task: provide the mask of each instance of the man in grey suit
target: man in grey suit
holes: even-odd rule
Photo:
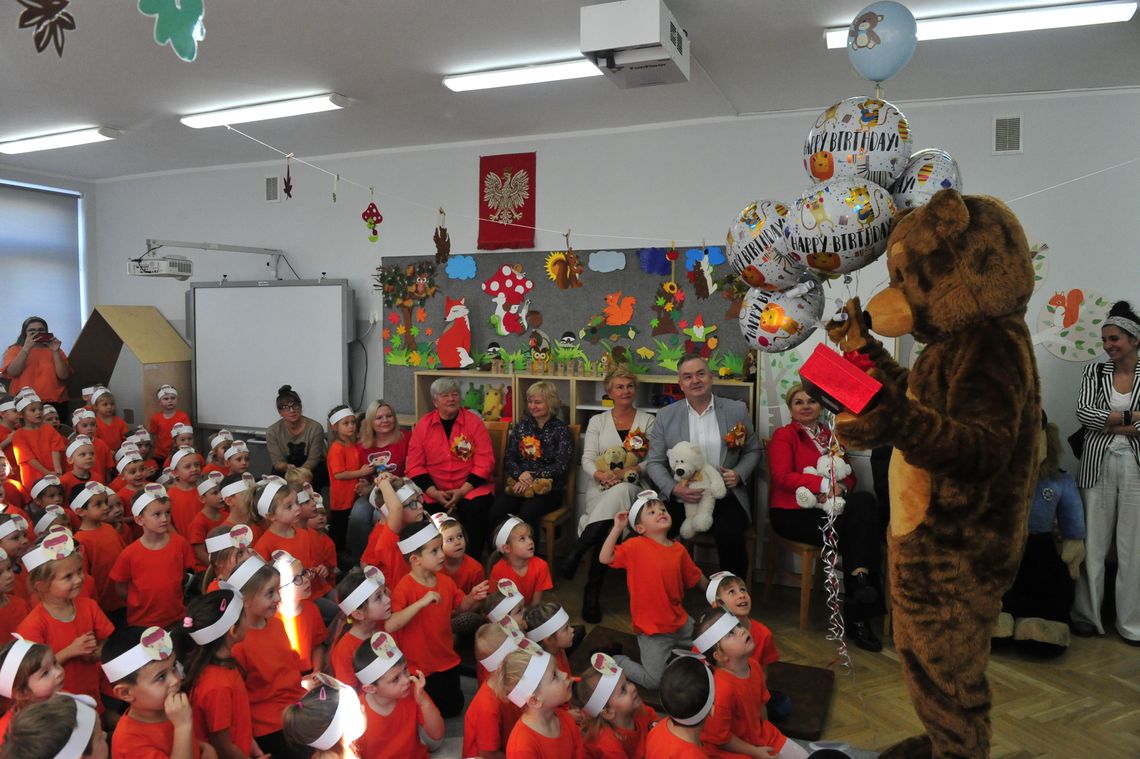
[[[659,410],[651,437],[646,470],[662,497],[669,497],[667,504],[673,519],[672,533],[678,531],[684,515],[683,503],[697,503],[702,492],[684,486],[675,480],[668,467],[667,450],[679,442],[690,441],[701,449],[707,461],[717,466],[726,484],[727,495],[716,502],[711,531],[716,542],[721,568],[742,577],[747,577],[747,558],[744,535],[751,519],[748,479],[760,461],[761,450],[746,403],[713,395],[713,375],[705,359],[696,354],[686,354],[678,364],[678,383],[686,398]],[[746,433],[744,443],[730,448],[724,437],[739,423],[743,424]]]

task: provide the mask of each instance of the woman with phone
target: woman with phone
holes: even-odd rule
[[[14,395],[27,386],[33,389],[44,403],[50,403],[64,409],[69,399],[64,383],[73,372],[66,355],[61,349],[61,343],[49,330],[46,320],[37,316],[31,316],[24,321],[18,338],[4,353],[2,374],[10,383],[9,392]]]

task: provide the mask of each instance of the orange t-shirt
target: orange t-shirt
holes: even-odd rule
[[[164,416],[162,411],[156,412],[150,419],[148,428],[152,435],[153,445],[153,450],[152,454],[155,459],[165,460],[170,453],[173,446],[172,430],[176,424],[180,423],[190,426],[192,421],[184,411],[176,410],[173,416],[168,419]]]
[[[421,669],[426,676],[448,670],[459,665],[460,659],[454,647],[451,625],[451,615],[463,600],[464,595],[447,576],[440,573],[435,576],[436,582],[435,587],[426,587],[409,574],[402,579],[392,592],[391,605],[393,613],[400,611],[417,601],[429,592],[434,591],[440,596],[440,602],[429,604],[420,610],[409,623],[396,633],[397,643],[407,660],[410,673]]]
[[[304,598],[299,605],[299,613],[294,617],[286,617],[279,608],[278,616],[286,630],[287,635],[290,639],[291,646],[297,653],[301,661],[301,672],[307,673],[313,670],[312,657],[313,648],[326,642],[328,638],[328,631],[318,608],[314,602]]]
[[[506,559],[500,559],[492,568],[490,580],[492,586],[496,585],[499,580],[504,578],[512,580],[524,598],[524,604],[530,606],[535,593],[552,589],[553,585],[548,565],[543,559],[536,557],[531,557],[528,561],[525,574],[519,575]]]
[[[450,572],[444,567],[443,572],[448,575],[464,594],[468,594],[477,585],[486,579],[484,570],[481,564],[470,556],[465,554],[459,566],[454,573]]]
[[[369,759],[429,759],[429,753],[419,737],[418,728],[424,724],[423,712],[416,703],[414,693],[397,700],[391,713],[382,716],[365,700],[364,707],[366,718],[365,732],[354,744],[357,755]]]
[[[643,704],[641,708],[634,716],[634,726],[632,730],[626,730],[606,724],[602,725],[595,737],[585,737],[584,744],[586,756],[590,759],[634,759],[648,756],[646,744],[650,730],[659,717],[653,709]],[[663,754],[651,756],[667,756]]]
[[[779,730],[761,716],[764,703],[770,698],[760,666],[749,657],[749,677],[742,678],[719,666],[714,670],[715,693],[714,708],[703,726],[701,738],[710,757],[738,756],[716,748],[734,736],[754,746],[766,746],[772,748],[774,753],[781,751],[787,739]]]
[[[584,759],[585,755],[580,731],[566,709],[556,709],[555,713],[560,723],[560,735],[556,738],[549,738],[532,729],[520,718],[511,732],[506,748],[506,755],[514,759]]]
[[[651,730],[646,741],[646,757],[660,757],[664,759],[705,759],[709,756],[702,747],[683,740],[672,733],[669,729],[670,718],[663,718]]]
[[[28,493],[20,481],[13,478],[6,479],[3,484],[4,490],[5,502],[22,508],[26,506],[30,499]]]
[[[113,415],[110,422],[104,421],[102,417],[96,415],[96,437],[104,442],[110,450],[115,451],[121,446],[124,439],[131,434],[130,429],[122,418]]]
[[[678,541],[673,541],[671,545],[665,546],[645,536],[635,536],[616,546],[611,567],[626,569],[633,629],[636,633],[649,635],[674,632],[686,624],[688,615],[682,604],[685,589],[697,584],[702,576],[685,547]]]
[[[477,757],[483,752],[502,752],[513,729],[521,714],[521,709],[509,701],[501,701],[486,683],[481,683],[466,710],[464,716],[462,757]]]
[[[25,427],[13,432],[12,452],[19,469],[20,479],[25,488],[30,489],[44,474],[32,466],[30,462],[35,461],[51,472],[54,467],[52,452],[59,452],[61,468],[65,460],[66,442],[52,426],[44,424],[35,429]]]
[[[2,375],[9,380],[8,391],[14,396],[27,386],[34,389],[39,397],[46,403],[67,402],[68,394],[63,380],[59,379],[55,369],[55,362],[50,349],[38,346],[28,351],[23,372],[14,378],[6,372]],[[12,345],[4,352],[2,366],[7,367],[16,357],[22,348],[22,340],[20,345]],[[59,353],[66,365],[68,360],[66,355],[61,349]]]
[[[111,742],[111,759],[169,759],[173,748],[174,734],[173,724],[168,720],[156,723],[144,723],[134,718],[129,710],[116,725]],[[193,741],[193,757],[199,757],[197,741]]]
[[[95,449],[95,462],[92,470],[92,474],[97,480],[106,484],[117,472],[114,457],[114,453],[103,440],[97,438],[93,440],[93,446]]]
[[[110,577],[115,583],[128,583],[127,615],[128,625],[144,627],[153,626],[166,627],[181,620],[185,613],[183,598],[183,582],[186,570],[194,568],[195,560],[189,544],[181,535],[170,533],[166,546],[156,550],[146,548],[141,541],[133,542],[124,549],[113,566]]]
[[[236,669],[209,664],[201,672],[190,693],[190,700],[193,708],[194,730],[197,740],[208,741],[210,734],[228,730],[230,739],[243,754],[248,755],[252,752],[253,737],[250,701],[242,674]]]
[[[245,681],[251,706],[254,736],[266,735],[283,729],[282,712],[286,706],[300,699],[305,692],[301,685],[302,674],[299,657],[290,647],[289,640],[280,620],[273,616],[261,629],[249,629],[244,640],[233,647],[233,657],[246,673]]]
[[[213,529],[221,525],[225,520],[226,514],[220,511],[217,519],[211,519],[204,510],[200,510],[194,516],[189,525],[185,534],[192,547],[200,544],[204,544],[206,537]]]
[[[367,546],[361,557],[361,564],[376,566],[384,573],[386,584],[389,588],[394,588],[410,570],[407,562],[398,549],[398,535],[388,528],[385,523],[380,522],[373,529],[369,537]]]
[[[231,473],[228,467],[224,467],[214,462],[209,462],[204,465],[201,470],[201,475],[204,477],[213,472],[217,472],[225,476]]]
[[[554,654],[556,668],[571,677],[573,677],[573,673],[570,666],[567,655],[566,650],[562,649],[558,649]]]
[[[22,637],[30,641],[47,645],[56,654],[73,643],[75,639],[89,632],[93,632],[97,641],[103,641],[114,632],[113,625],[93,599],[81,596],[74,600],[75,614],[69,623],[53,618],[42,604],[37,603],[18,626],[16,632]],[[63,690],[70,693],[90,696],[100,703],[100,666],[98,661],[88,661],[82,658],[75,658],[63,663],[64,677]]]
[[[335,577],[335,571],[338,564],[336,546],[332,539],[325,533],[308,527],[318,563],[328,568],[329,572],[329,577]]]
[[[85,485],[89,482],[102,482],[102,480],[96,477],[96,472],[93,470],[87,479],[81,479],[75,475],[73,471],[69,471],[60,476],[61,486],[64,492],[64,496],[65,504],[70,502],[74,489]]]
[[[0,607],[0,640],[7,641],[11,640],[12,635],[27,615],[30,607],[25,599],[10,593],[7,597],[6,603]],[[0,731],[0,736],[4,735]]]
[[[756,620],[749,619],[749,629],[755,644],[755,649],[751,657],[762,667],[766,666],[779,660],[780,656],[775,644],[773,636],[769,628]]]
[[[335,511],[351,509],[356,497],[355,492],[356,479],[350,479],[340,480],[335,478],[336,474],[344,472],[357,470],[361,469],[360,453],[356,445],[345,445],[337,440],[329,445],[327,455],[327,466],[330,479],[328,509]]]
[[[183,490],[177,485],[173,484],[166,489],[171,505],[171,521],[174,528],[179,534],[185,537],[189,534],[189,527],[194,518],[201,510],[202,504],[196,489]]]
[[[126,546],[118,532],[111,526],[105,523],[92,530],[81,530],[75,533],[75,540],[83,548],[88,570],[95,584],[94,597],[106,614],[124,608],[125,602],[117,592],[115,586],[110,577],[111,572],[118,557]]]
[[[314,532],[305,528],[294,527],[294,536],[288,538],[277,535],[268,529],[254,542],[254,549],[265,561],[269,562],[274,551],[283,549],[300,562],[305,569],[312,569],[321,565],[314,540]],[[332,587],[322,578],[312,577],[311,596],[315,598],[323,597]]]
[[[360,684],[356,677],[353,662],[353,658],[357,650],[365,641],[346,631],[335,643],[330,654],[330,659],[334,676],[339,681],[354,688],[358,688]]]

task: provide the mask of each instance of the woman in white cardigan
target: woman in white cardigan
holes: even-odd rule
[[[629,509],[642,486],[640,479],[649,445],[649,434],[654,422],[653,414],[635,409],[637,379],[635,373],[620,365],[606,375],[604,382],[605,391],[613,401],[612,410],[594,415],[588,423],[583,446],[582,468],[587,477],[586,510],[579,520],[579,539],[574,550],[562,564],[562,573],[568,580],[573,577],[582,558],[587,554],[591,556],[589,575],[584,590],[582,618],[589,623],[601,622],[599,595],[607,567],[598,560],[599,551],[613,525],[614,516],[620,511]],[[627,468],[623,463],[612,468],[598,468],[595,459],[610,447],[621,447],[635,456],[639,462]]]

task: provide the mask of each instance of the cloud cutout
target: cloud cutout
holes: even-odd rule
[[[457,280],[467,280],[474,279],[476,275],[476,263],[473,257],[469,255],[450,256],[446,266],[446,272],[449,278]]]
[[[686,262],[686,270],[692,271],[696,265],[702,258],[706,249],[709,255],[709,261],[711,266],[716,266],[726,263],[726,258],[723,246],[710,246],[706,248],[691,248],[687,250],[685,254]]]
[[[623,252],[608,250],[596,251],[590,254],[588,265],[589,269],[596,272],[605,273],[622,270],[626,268],[626,258]]]

